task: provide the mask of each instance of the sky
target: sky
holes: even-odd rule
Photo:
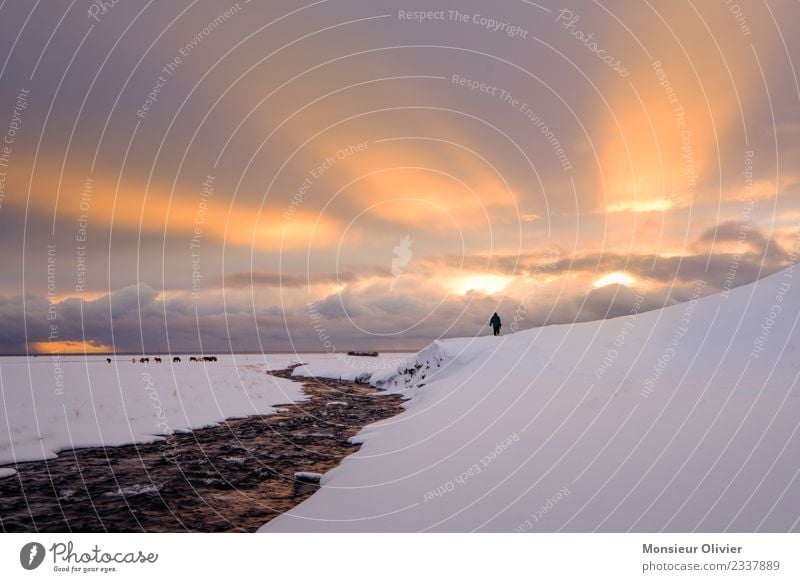
[[[287,2],[6,0],[0,11],[0,353],[72,351],[164,352],[414,350],[442,337],[485,335],[493,311],[503,318],[503,332],[638,313],[749,283],[794,263],[800,241],[800,87],[795,66],[800,60],[800,5],[793,2],[531,2],[526,0],[405,2],[334,0]]]

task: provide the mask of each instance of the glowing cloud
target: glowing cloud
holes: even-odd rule
[[[610,205],[606,208],[606,212],[623,212],[627,211],[636,212],[664,212],[674,206],[673,202],[667,199],[652,199],[650,200],[643,200],[621,201]]]
[[[511,281],[513,277],[483,274],[481,275],[471,275],[460,280],[457,284],[458,294],[465,295],[471,292],[475,292],[484,293],[490,295],[503,291]]]
[[[103,353],[113,353],[115,350],[110,346],[91,342],[69,341],[45,341],[41,342],[30,342],[29,347],[31,353],[56,354],[65,354],[69,353],[78,354]]]
[[[593,287],[598,288],[610,285],[617,284],[624,285],[629,287],[635,284],[636,280],[634,277],[624,272],[611,272],[595,280],[592,284]]]

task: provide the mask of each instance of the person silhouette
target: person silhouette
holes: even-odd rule
[[[489,322],[489,323],[493,329],[494,337],[500,335],[500,329],[502,325],[501,320],[498,314],[495,311],[494,313]]]

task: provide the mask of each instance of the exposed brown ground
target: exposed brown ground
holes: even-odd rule
[[[62,452],[56,460],[17,464],[18,475],[0,480],[0,527],[3,531],[46,532],[86,531],[103,532],[253,531],[276,516],[292,508],[314,493],[318,485],[295,482],[295,471],[326,472],[359,448],[347,441],[365,425],[400,413],[400,396],[382,394],[367,386],[333,380],[310,380],[303,383],[308,400],[295,404],[280,405],[281,413],[225,421],[219,425],[172,436],[159,443],[108,448],[90,448]],[[272,372],[279,377],[291,377],[291,369]],[[348,405],[327,405],[332,402],[343,402]]]

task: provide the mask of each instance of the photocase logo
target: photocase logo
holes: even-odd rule
[[[40,566],[45,557],[45,549],[43,545],[37,542],[30,542],[23,546],[20,552],[20,562],[23,568],[27,570],[33,570]]]
[[[391,265],[391,272],[393,276],[390,285],[390,290],[393,291],[399,278],[402,274],[404,269],[408,264],[413,254],[410,248],[413,242],[408,234],[400,238],[400,244],[394,247],[393,251],[396,256],[392,258]]]

